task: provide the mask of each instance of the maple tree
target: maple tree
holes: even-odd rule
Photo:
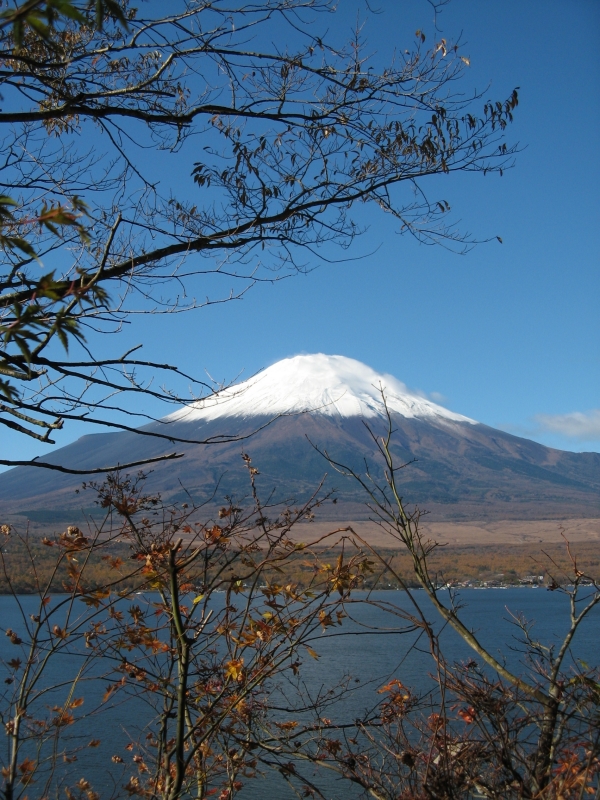
[[[297,750],[288,737],[335,727],[321,719],[330,697],[313,700],[298,686],[298,716],[316,715],[316,722],[284,721],[271,714],[277,681],[289,676],[290,686],[301,672],[304,660],[319,658],[315,643],[323,630],[344,625],[346,603],[372,569],[372,562],[341,528],[303,544],[292,536],[292,530],[309,521],[328,497],[314,496],[297,508],[277,508],[262,504],[256,486],[256,470],[246,456],[254,502],[244,510],[229,499],[216,520],[198,521],[198,507],[164,505],[158,496],[144,494],[144,479],[111,474],[103,484],[91,486],[106,516],[90,535],[71,525],[62,535],[42,540],[56,554],[54,573],[37,579],[38,613],[22,616],[19,631],[5,630],[11,644],[21,655],[6,663],[9,674],[0,704],[9,755],[2,767],[4,799],[17,800],[35,783],[37,792],[55,787],[58,763],[74,763],[83,750],[100,747],[102,735],[82,745],[70,729],[101,714],[110,720],[112,705],[136,696],[144,701],[147,737],[130,745],[126,766],[122,755],[98,749],[98,757],[124,770],[134,767],[134,775],[122,774],[122,795],[172,799],[187,797],[233,797],[246,781],[258,778],[271,757],[278,763]],[[288,561],[300,552],[311,565],[313,578],[303,587],[280,580]],[[88,582],[87,565],[100,556],[110,565],[114,579],[100,585]],[[63,672],[56,684],[47,678],[48,664],[58,657],[70,657],[77,666],[71,679]],[[20,534],[4,525],[4,547],[0,556],[6,583],[11,586],[10,551]],[[69,797],[99,798],[88,780],[70,787]],[[320,553],[327,542],[343,547],[334,565],[324,561]],[[63,595],[52,595],[51,587],[57,576],[62,582]],[[128,545],[125,558],[114,554],[115,543]],[[103,730],[100,717],[93,730]],[[105,687],[100,694],[91,684]]]

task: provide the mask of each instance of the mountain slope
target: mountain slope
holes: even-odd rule
[[[242,452],[248,452],[261,473],[259,480],[266,493],[273,487],[278,498],[307,496],[327,473],[326,485],[338,488],[340,499],[335,512],[348,519],[364,516],[364,506],[355,485],[335,472],[312,445],[328,451],[333,458],[360,469],[366,460],[377,469],[375,447],[365,422],[377,436],[386,432],[386,413],[380,392],[383,388],[395,428],[394,447],[399,463],[413,461],[399,477],[406,499],[432,511],[434,517],[447,519],[600,517],[600,454],[570,453],[551,449],[475,422],[407,391],[406,387],[391,376],[379,374],[359,362],[338,356],[315,355],[284,360],[217,398],[182,409],[145,429],[177,438],[203,440],[226,436],[244,436],[261,429],[248,440],[208,445],[175,445],[166,440],[125,433],[91,435],[53,453],[52,461],[81,469],[148,458],[177,449],[187,454],[180,460],[153,465],[147,486],[172,498],[186,498],[186,490],[197,500],[206,500],[220,481],[218,494],[246,494],[248,487]],[[83,478],[19,467],[0,476],[0,502],[5,510],[16,512],[37,509],[71,509],[92,504],[74,491]]]

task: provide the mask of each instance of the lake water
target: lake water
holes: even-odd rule
[[[404,592],[380,591],[370,594],[382,607],[353,604],[348,608],[350,619],[341,627],[311,643],[320,659],[305,658],[300,674],[311,692],[323,691],[348,675],[352,675],[350,695],[326,712],[330,719],[350,721],[361,717],[382,698],[376,690],[396,676],[407,686],[421,693],[434,686],[430,675],[433,665],[425,638],[414,633],[398,634],[393,630],[399,623],[384,608],[390,606],[409,610],[410,604]],[[558,644],[569,626],[568,603],[563,595],[543,589],[465,590],[460,596],[465,605],[461,616],[494,655],[506,660],[513,669],[524,671],[526,667],[517,646],[517,630],[511,615],[522,614],[532,623],[535,637],[546,645]],[[77,763],[70,766],[77,779],[85,774],[103,798],[125,795],[119,790],[133,772],[125,748],[128,742],[143,737],[149,716],[143,702],[119,702],[109,712],[74,725],[71,729],[82,745],[93,738],[102,740],[99,748],[82,750]],[[571,657],[596,665],[600,655],[600,609],[596,607],[574,640]],[[33,613],[37,606],[36,598],[29,596],[19,598],[22,612],[13,597],[0,595],[0,627],[23,631],[22,614]],[[239,797],[248,800],[292,797],[281,777],[277,773],[266,780],[250,781]],[[444,630],[441,635],[443,653],[449,662],[469,659],[473,653],[452,630]],[[49,681],[57,681],[70,676],[77,666],[57,658],[46,675]],[[347,786],[329,776],[326,787],[328,800],[353,797]],[[0,639],[0,658],[4,661],[19,655],[18,649],[3,635]],[[105,685],[92,681],[87,692],[86,708],[103,692]],[[436,622],[436,615],[422,591],[416,591],[413,596],[422,603],[429,621]],[[126,767],[113,764],[109,758],[116,753],[126,760]],[[215,598],[217,604],[223,601],[224,595]],[[357,599],[365,598],[364,593],[356,593]]]

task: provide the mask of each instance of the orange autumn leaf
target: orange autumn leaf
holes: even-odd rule
[[[466,709],[460,709],[457,713],[460,718],[465,722],[469,724],[473,723],[475,719],[476,715],[475,709],[473,707],[469,707]]]
[[[239,659],[235,659],[227,662],[225,672],[226,676],[230,678],[235,681],[240,681],[243,676],[243,666],[244,662],[243,657]]]
[[[283,731],[287,731],[292,730],[297,727],[298,723],[297,721],[287,721],[289,722],[275,723],[277,727],[281,729]]]
[[[33,759],[29,758],[25,758],[23,762],[18,766],[19,771],[21,774],[20,782],[24,785],[27,785],[31,783],[33,779],[33,774],[36,768],[36,763]]]

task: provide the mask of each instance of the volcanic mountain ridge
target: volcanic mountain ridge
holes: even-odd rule
[[[398,477],[406,500],[430,511],[433,519],[552,519],[600,516],[600,454],[563,452],[483,425],[408,391],[400,381],[347,357],[316,354],[284,359],[245,382],[186,407],[135,432],[92,434],[54,452],[43,460],[81,470],[155,457],[178,449],[186,457],[153,465],[147,480],[147,490],[158,491],[167,499],[204,501],[214,495],[220,501],[225,494],[240,497],[248,493],[248,479],[242,453],[248,453],[259,470],[259,486],[266,496],[273,490],[277,499],[304,499],[326,475],[324,486],[337,488],[339,501],[328,513],[346,519],[366,518],[364,499],[355,483],[336,472],[314,446],[356,469],[364,470],[365,462],[381,477],[376,449],[371,434],[383,435],[387,428],[386,402],[394,427],[393,450],[399,464],[411,462]],[[29,515],[52,514],[57,520],[92,502],[76,490],[85,478],[21,466],[0,475],[0,501],[4,512]]]

